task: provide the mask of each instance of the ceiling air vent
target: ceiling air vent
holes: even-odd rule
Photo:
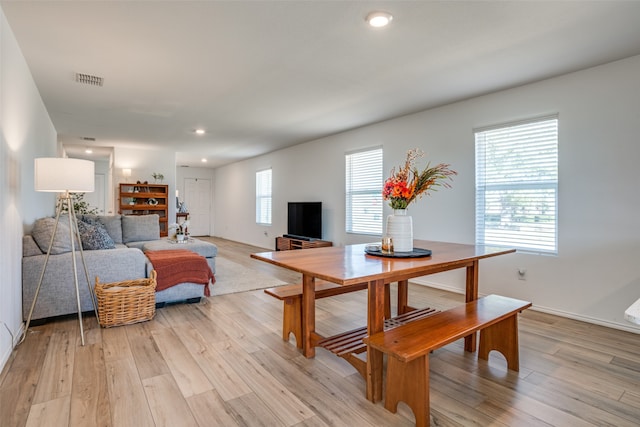
[[[76,82],[83,84],[85,84],[102,87],[104,82],[104,78],[87,74],[77,73],[76,74],[76,79],[75,77]]]
[[[82,140],[87,141],[96,141],[96,138],[94,137],[81,137]]]

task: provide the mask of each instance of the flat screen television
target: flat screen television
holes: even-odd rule
[[[297,237],[303,237],[313,239],[322,239],[322,202],[288,202],[288,226],[287,230],[288,236]]]

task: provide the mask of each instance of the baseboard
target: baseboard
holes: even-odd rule
[[[534,304],[530,309],[532,310],[580,321],[601,326],[608,327],[614,329],[621,330],[637,334],[640,334],[640,327],[635,327],[631,325],[603,320],[570,312],[555,309]],[[411,283],[415,283],[421,285],[454,293],[463,295],[465,293],[462,289],[448,285],[429,281],[422,279],[411,280]]]
[[[457,294],[464,295],[465,291],[459,288],[447,285],[440,283],[433,282],[422,279],[410,279],[410,282],[413,283],[429,287],[436,289],[444,290],[449,292]]]
[[[11,347],[6,349],[2,349],[2,354],[0,358],[0,372],[2,372],[12,353],[14,349],[18,344],[23,334],[25,324],[21,323],[18,331],[14,336],[11,332],[12,338],[12,343]],[[4,322],[0,322],[0,329],[2,329],[6,332],[9,332],[8,327]]]
[[[597,325],[625,331],[637,334],[640,334],[640,327],[635,327],[631,325],[627,325],[620,323],[612,322],[587,316],[580,315],[575,313],[567,312],[555,309],[535,305],[531,309],[542,312],[584,322]]]

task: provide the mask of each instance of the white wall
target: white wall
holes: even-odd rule
[[[23,232],[28,231],[36,218],[53,214],[55,209],[55,194],[34,192],[33,167],[35,157],[57,156],[56,133],[21,52],[3,13],[0,8],[0,165],[0,237],[0,311],[0,371],[4,366],[22,330],[22,310],[21,261]]]
[[[638,162],[640,158],[640,79],[640,55],[625,60],[365,127],[220,168],[216,170],[215,235],[267,248],[273,248],[273,238],[286,232],[286,201],[318,200],[323,202],[324,237],[338,245],[378,240],[374,237],[352,236],[344,233],[344,154],[353,149],[383,145],[385,172],[403,162],[407,150],[414,147],[422,148],[433,163],[446,162],[459,172],[451,189],[439,191],[411,206],[415,238],[474,243],[474,128],[557,113],[559,118],[559,256],[540,256],[521,253],[483,261],[480,268],[481,294],[498,293],[532,301],[537,309],[640,333],[640,328],[623,320],[624,310],[640,296],[640,226],[636,218],[640,207]],[[273,167],[273,226],[266,227],[255,225],[255,172],[266,167]],[[462,292],[464,283],[462,271],[421,278],[424,283]],[[527,270],[527,281],[516,280],[519,267]]]
[[[114,147],[114,163],[113,175],[116,209],[119,204],[119,183],[143,182],[154,183],[152,173],[158,173],[164,176],[162,183],[169,186],[168,191],[169,196],[175,195],[176,185],[176,165],[175,152],[171,150],[150,148],[149,149],[118,147]],[[168,219],[170,225],[175,218],[175,203],[169,202]],[[128,168],[132,170],[132,175],[128,179],[122,176],[122,168]]]

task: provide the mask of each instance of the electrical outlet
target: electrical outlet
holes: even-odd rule
[[[526,280],[526,274],[527,270],[523,268],[519,268],[517,271],[519,281],[520,280]]]

